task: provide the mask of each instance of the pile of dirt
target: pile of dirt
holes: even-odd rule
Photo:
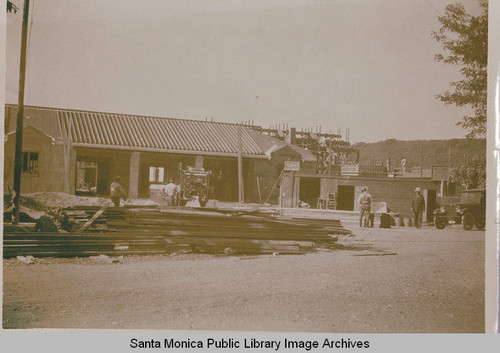
[[[35,210],[45,210],[58,207],[65,208],[75,206],[102,206],[110,200],[108,198],[79,196],[56,192],[39,192],[35,193],[22,195],[21,204],[26,207]]]
[[[22,194],[20,198],[21,212],[35,219],[37,219],[46,214],[51,210],[57,208],[66,208],[76,206],[102,206],[111,200],[107,198],[97,197],[79,196],[57,192],[36,192],[38,193]],[[131,200],[122,201],[121,205],[124,206],[129,205],[146,206],[158,206],[158,203],[152,201],[147,199],[135,199]],[[12,195],[4,195],[4,206],[8,205]],[[4,215],[4,218],[10,220],[10,214]],[[4,208],[4,213],[10,211]]]
[[[57,207],[64,208],[75,206],[103,206],[111,199],[94,196],[79,196],[57,192],[36,192],[38,193],[23,194],[21,198],[21,205],[33,210],[42,211],[47,211],[48,209]],[[132,199],[130,200],[122,201],[120,205],[144,205],[157,206],[157,203],[147,199]]]

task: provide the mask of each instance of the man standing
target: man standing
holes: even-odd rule
[[[120,200],[121,198],[125,199],[126,195],[124,190],[120,183],[121,183],[121,178],[118,176],[116,176],[111,184],[110,189],[110,196],[111,200],[114,204],[115,207],[120,207]]]
[[[401,160],[401,174],[407,173],[406,172],[407,160],[406,160],[404,156],[403,156]]]
[[[365,227],[365,228],[369,226],[369,220],[371,205],[372,199],[370,194],[368,193],[366,188],[363,188],[361,194],[358,199],[358,203],[360,204],[360,227]]]
[[[411,208],[414,214],[415,223],[415,227],[418,229],[422,228],[421,227],[422,219],[422,213],[424,212],[425,208],[425,202],[424,198],[421,194],[421,190],[418,186],[415,190],[415,196],[412,202],[412,206]]]
[[[175,183],[174,185],[174,181],[171,177],[169,180],[169,184],[166,185],[163,190],[166,196],[167,207],[168,206],[175,206],[176,202],[176,197],[179,189],[177,185]]]

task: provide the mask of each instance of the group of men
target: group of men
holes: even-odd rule
[[[360,227],[369,227],[370,223],[370,215],[372,199],[371,195],[368,193],[367,188],[363,188],[361,193],[358,199],[358,203],[360,206]],[[425,200],[423,196],[419,187],[415,188],[415,195],[412,201],[411,206],[411,210],[414,214],[414,223],[416,228],[419,229],[421,228],[422,220],[422,215],[425,209]]]
[[[358,200],[358,204],[360,205],[360,227],[370,227],[370,215],[372,200],[372,196],[368,193],[367,188],[363,188]],[[415,190],[415,195],[412,201],[411,209],[414,214],[415,226],[417,229],[421,228],[422,218],[422,214],[425,209],[425,200],[421,193],[421,189],[418,186]],[[180,186],[176,185],[171,177],[168,184],[161,190],[164,194],[166,203],[169,206],[173,206],[177,205],[178,197],[180,194]],[[121,184],[121,177],[116,176],[110,187],[110,197],[115,207],[120,207],[120,199],[126,199],[126,194]]]
[[[162,190],[166,202],[168,206],[173,206],[177,205],[178,196],[180,196],[180,186],[176,185],[171,177],[168,184],[164,186]],[[110,186],[110,197],[115,207],[120,207],[120,203],[121,199],[126,200],[126,194],[121,184],[121,178],[118,176],[116,176]]]

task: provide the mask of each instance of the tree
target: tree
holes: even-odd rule
[[[466,115],[456,124],[468,131],[467,137],[484,136],[486,132],[487,92],[487,51],[488,29],[488,1],[480,0],[481,13],[478,17],[468,14],[463,5],[459,3],[447,5],[443,16],[437,17],[442,26],[439,31],[433,31],[432,35],[435,40],[441,43],[446,54],[439,54],[435,56],[435,61],[447,64],[461,66],[460,73],[464,76],[462,80],[450,82],[450,90],[435,96],[446,105],[455,105],[459,107],[468,107],[472,109],[474,115]]]
[[[18,8],[12,1],[8,0],[7,1],[7,12],[12,13],[12,12],[17,13],[18,9]]]
[[[471,158],[466,160],[463,165],[456,167],[452,168],[450,175],[450,181],[458,183],[462,185],[467,189],[479,187],[485,187],[486,179],[486,159],[483,157],[475,156]]]

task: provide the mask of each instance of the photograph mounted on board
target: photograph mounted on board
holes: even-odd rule
[[[40,0],[7,0],[6,103],[4,109],[3,328],[153,329],[186,330],[350,333],[485,333],[486,124],[488,3],[480,0],[358,1],[328,0],[210,0],[196,3],[177,0],[44,1]]]

